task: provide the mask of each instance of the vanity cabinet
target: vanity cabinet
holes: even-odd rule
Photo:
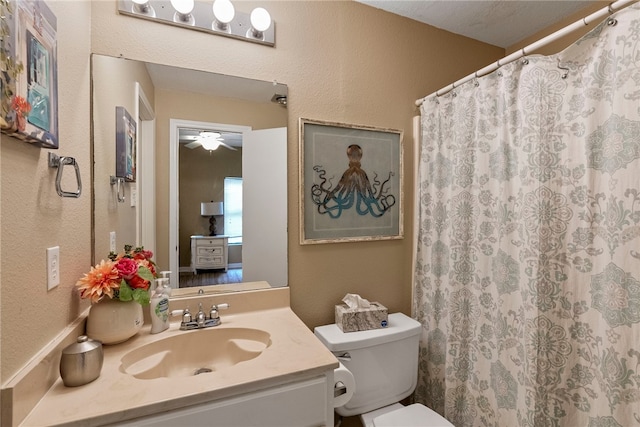
[[[160,414],[132,420],[122,423],[117,426],[164,426],[168,427],[183,426],[221,426],[230,427],[271,426],[275,427],[292,426],[298,427],[311,426],[333,426],[333,409],[329,402],[328,385],[332,379],[322,376],[306,380],[299,381],[212,402],[175,410]]]
[[[221,236],[191,236],[191,270],[196,275],[198,269],[221,269],[228,270],[228,236],[219,235]]]

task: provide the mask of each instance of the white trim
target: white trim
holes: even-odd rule
[[[156,229],[155,186],[156,177],[155,170],[155,114],[152,106],[139,82],[135,82],[136,110],[135,115],[140,136],[137,141],[138,165],[144,165],[144,170],[137,166],[136,175],[136,183],[137,187],[136,196],[136,213],[137,231],[136,236],[137,246],[144,246],[147,250],[156,251]]]

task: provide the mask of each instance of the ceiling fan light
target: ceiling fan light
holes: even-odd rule
[[[203,138],[200,142],[204,149],[209,150],[209,151],[216,150],[220,145],[220,141],[214,138]]]
[[[203,139],[208,138],[220,138],[221,136],[221,134],[217,132],[205,131],[201,132],[200,132],[199,136]]]

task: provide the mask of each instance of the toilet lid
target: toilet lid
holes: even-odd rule
[[[434,411],[420,404],[413,404],[376,417],[373,421],[373,427],[455,427],[450,422]]]

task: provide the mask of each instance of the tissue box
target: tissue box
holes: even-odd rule
[[[360,331],[387,327],[388,317],[388,312],[386,307],[376,302],[371,302],[369,308],[351,308],[345,304],[335,305],[335,324],[344,332],[349,332]]]

